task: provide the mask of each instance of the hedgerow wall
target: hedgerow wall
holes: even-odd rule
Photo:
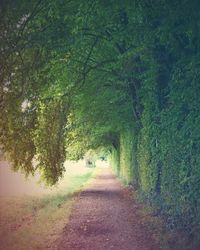
[[[176,65],[173,70],[171,78],[167,85],[168,90],[167,97],[163,97],[160,101],[159,81],[148,81],[143,86],[141,97],[143,108],[140,127],[136,129],[132,126],[121,132],[120,136],[119,151],[118,155],[114,150],[112,157],[119,175],[126,183],[136,185],[141,196],[153,204],[164,214],[170,219],[171,227],[177,227],[186,228],[191,232],[199,225],[200,213],[200,111],[200,94],[199,73],[197,69],[196,59],[192,65],[189,61],[187,63]]]

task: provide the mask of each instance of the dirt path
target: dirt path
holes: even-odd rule
[[[111,249],[116,250],[160,250],[160,249],[153,240],[151,233],[141,222],[137,214],[138,205],[134,202],[127,189],[123,188],[119,182],[109,169],[103,169],[96,177],[92,184],[78,196],[74,206],[73,211],[68,224],[66,226],[61,237],[57,242],[57,249],[78,250],[107,250]]]

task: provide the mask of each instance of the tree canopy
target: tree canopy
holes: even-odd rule
[[[162,211],[167,211],[168,215],[182,222],[182,226],[189,225],[192,233],[192,226],[200,216],[200,195],[199,191],[200,175],[200,131],[199,96],[200,88],[199,79],[200,37],[199,33],[200,23],[199,0],[158,0],[154,1],[144,0],[73,0],[51,0],[15,1],[7,0],[1,2],[0,16],[0,145],[12,160],[14,169],[23,171],[27,174],[35,173],[36,168],[40,170],[45,181],[51,185],[56,183],[64,172],[63,162],[67,159],[81,159],[88,150],[103,148],[109,150],[112,165],[125,181],[136,186],[143,196],[157,203]]]
[[[19,1],[7,1],[2,3],[1,14],[2,21],[1,30],[1,55],[2,59],[1,78],[2,115],[1,124],[1,142],[4,150],[8,152],[14,163],[14,169],[23,169],[27,173],[34,173],[33,158],[37,157],[38,167],[48,173],[45,177],[47,181],[53,184],[57,181],[63,170],[62,163],[67,156],[66,152],[73,150],[69,155],[75,154],[74,158],[80,158],[88,149],[102,146],[108,146],[117,144],[119,133],[133,117],[137,118],[138,112],[132,104],[133,100],[130,94],[131,83],[129,79],[133,67],[132,62],[139,60],[138,49],[133,44],[135,39],[130,33],[133,28],[125,10],[130,11],[135,6],[131,2],[124,3],[111,1],[108,6],[106,1],[35,1],[19,3]]]

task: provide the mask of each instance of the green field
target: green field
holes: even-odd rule
[[[0,196],[0,249],[5,250],[52,249],[54,241],[58,238],[61,233],[63,228],[67,222],[72,206],[75,194],[83,188],[83,186],[88,185],[91,178],[94,173],[93,169],[86,168],[82,166],[73,164],[73,166],[67,169],[67,173],[57,187],[47,191],[47,190],[38,194],[32,194],[8,196]]]

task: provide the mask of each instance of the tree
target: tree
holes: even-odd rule
[[[200,196],[197,188],[200,175],[198,170],[199,160],[199,100],[198,96],[199,88],[199,0],[171,1],[167,0],[149,1],[145,0],[91,1],[76,0],[72,1],[53,0],[25,1],[3,1],[1,6],[0,35],[1,44],[0,57],[1,61],[0,90],[0,143],[4,151],[8,152],[15,168],[24,170],[25,174],[34,173],[36,168],[40,169],[45,180],[51,185],[56,183],[64,172],[63,163],[65,158],[80,159],[90,149],[106,148],[111,154],[110,158],[118,173],[126,183],[134,184],[143,196],[156,203],[161,211],[174,219],[178,218],[181,225],[198,225]],[[37,167],[32,162],[37,157]]]

